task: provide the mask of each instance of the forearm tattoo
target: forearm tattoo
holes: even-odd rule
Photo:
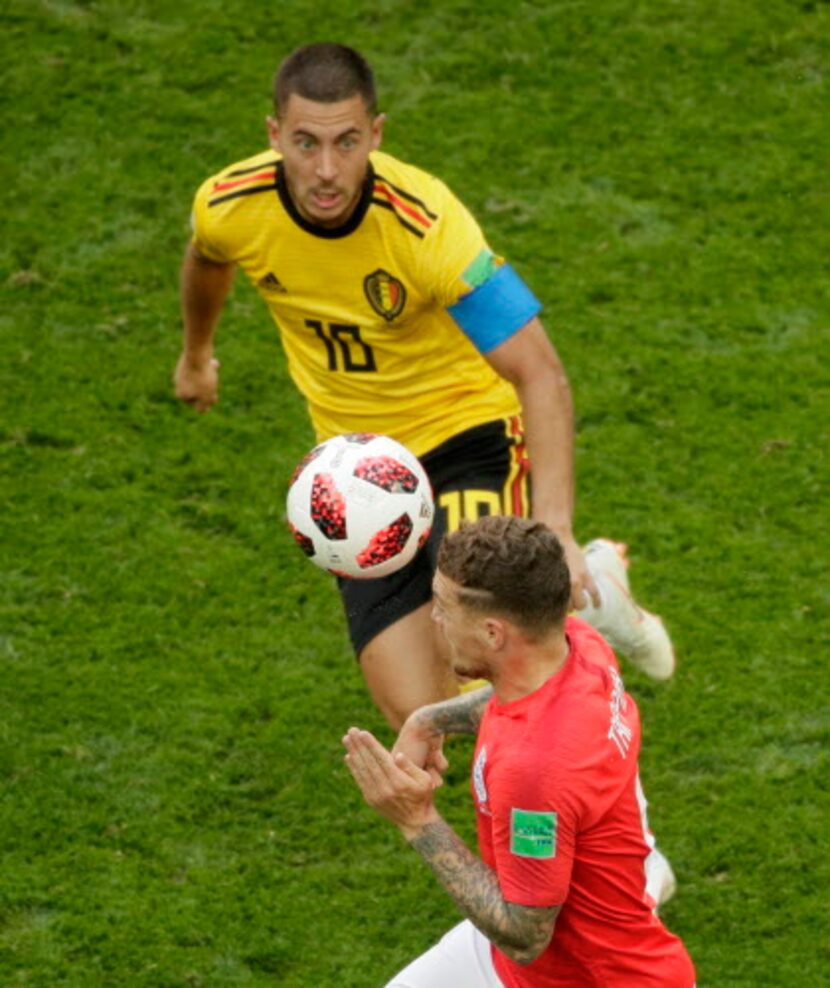
[[[484,710],[493,692],[492,686],[488,686],[466,694],[422,708],[418,714],[418,719],[427,724],[430,730],[437,734],[475,734],[481,721]]]
[[[521,906],[504,900],[496,875],[481,859],[474,855],[447,823],[443,820],[428,824],[410,843],[431,867],[441,883],[464,913],[485,936],[513,961],[525,964],[535,959],[549,943],[559,907],[543,908]]]

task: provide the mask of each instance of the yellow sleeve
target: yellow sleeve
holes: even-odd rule
[[[211,177],[202,184],[195,195],[191,215],[192,242],[199,254],[209,260],[219,263],[229,263],[229,258],[222,252],[221,245],[216,242],[216,223],[208,207],[208,200],[215,182],[215,177]]]
[[[444,308],[448,308],[487,279],[494,270],[503,263],[503,259],[493,254],[477,222],[469,211],[444,184],[436,180],[443,194],[439,217],[429,234],[425,246],[422,274],[429,294]]]

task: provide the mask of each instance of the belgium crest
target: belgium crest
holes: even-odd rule
[[[401,313],[406,303],[407,296],[405,288],[401,281],[397,279],[383,269],[379,269],[365,277],[363,284],[365,294],[374,311],[388,321],[391,321]]]

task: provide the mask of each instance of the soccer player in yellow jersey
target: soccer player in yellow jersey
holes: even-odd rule
[[[672,673],[674,658],[662,621],[635,606],[628,593],[624,564],[614,544],[599,540],[583,552],[573,537],[573,411],[566,373],[538,317],[541,306],[513,268],[492,251],[473,217],[441,181],[380,151],[384,119],[378,112],[372,71],[361,55],[346,46],[324,43],[303,47],[284,60],[275,80],[275,115],[267,120],[270,150],[234,164],[207,180],[196,193],[192,235],[181,274],[185,345],[175,373],[176,395],[202,413],[218,400],[218,366],[213,347],[215,329],[237,267],[243,270],[268,305],[279,329],[292,378],[304,396],[319,440],[344,432],[365,431],[391,435],[419,455],[431,478],[438,508],[435,531],[425,550],[405,569],[387,579],[340,582],[352,640],[372,696],[390,723],[398,728],[413,709],[454,694],[458,688],[430,618],[432,573],[440,535],[465,519],[495,513],[529,514],[547,523],[562,543],[573,583],[572,601],[623,652],[660,679]]]

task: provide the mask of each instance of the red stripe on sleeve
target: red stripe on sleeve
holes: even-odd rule
[[[375,193],[380,193],[399,209],[429,230],[432,225],[430,221],[420,213],[395,195],[388,189],[384,186],[380,184],[375,184],[374,189]]]
[[[217,182],[213,188],[214,192],[230,189],[256,181],[267,179],[274,179],[276,174],[276,170],[273,169],[265,171],[233,181],[221,182]]]

